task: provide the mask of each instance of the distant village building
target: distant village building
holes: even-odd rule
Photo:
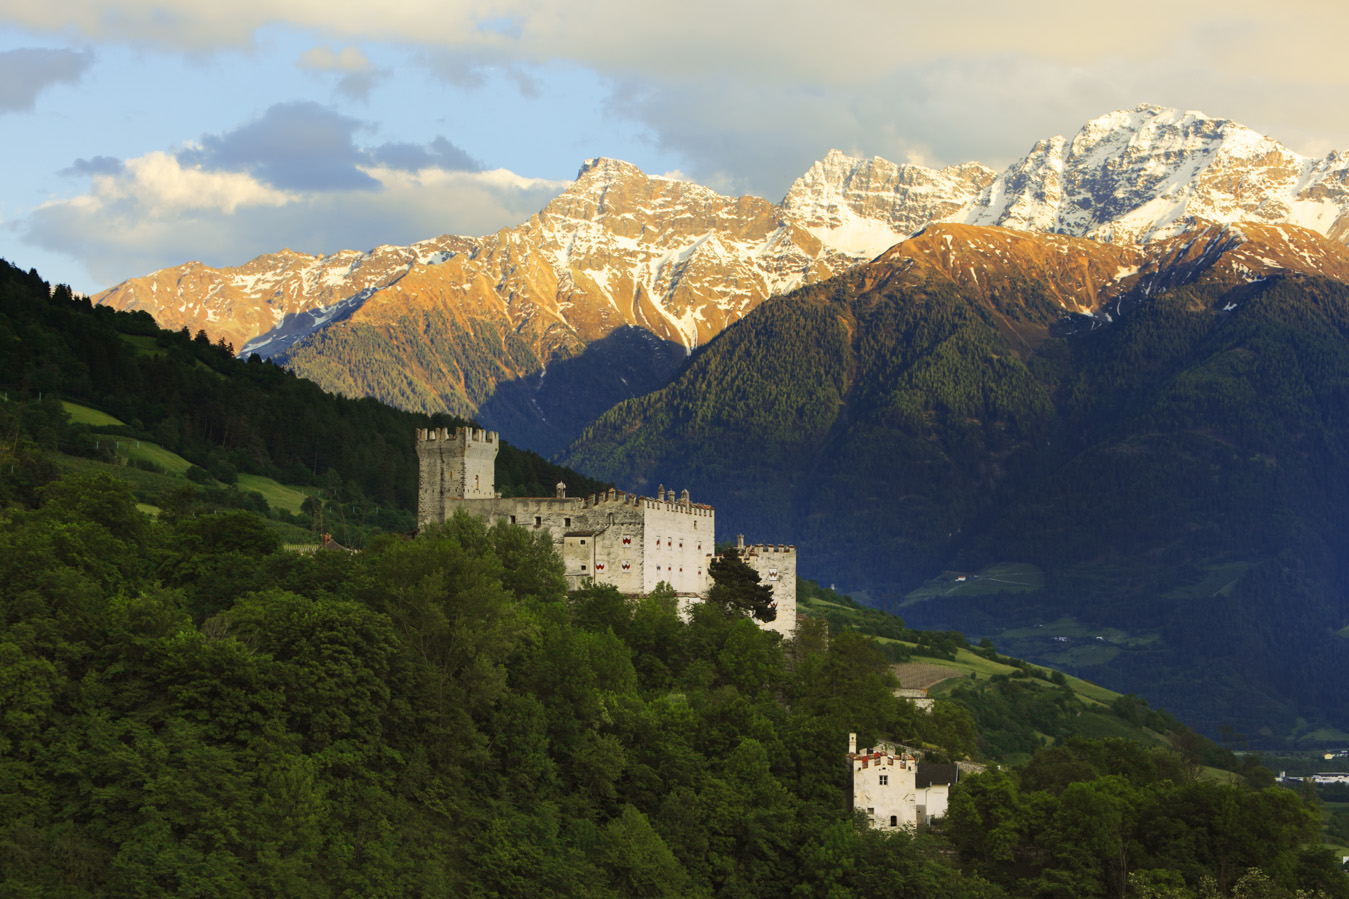
[[[907,699],[912,702],[919,711],[931,712],[934,706],[934,700],[930,697],[926,688],[901,688],[894,689],[894,695],[899,698]]]
[[[857,752],[856,733],[850,733],[848,755],[852,776],[852,809],[864,812],[871,826],[883,830],[910,829],[926,825],[946,815],[951,787],[959,780],[960,768],[957,763],[920,763],[909,753],[886,746]]]
[[[1349,784],[1349,773],[1337,772],[1323,772],[1313,774],[1307,779],[1317,784]]]
[[[857,751],[856,733],[850,733],[848,755],[853,780],[852,809],[864,812],[873,828],[887,830],[906,828],[911,829],[917,826],[916,770],[917,763],[913,756],[903,753],[897,754],[887,747]]]
[[[569,588],[576,589],[588,582],[613,585],[625,594],[649,594],[663,581],[688,601],[705,598],[712,583],[707,569],[715,554],[715,511],[711,505],[691,502],[687,489],[678,494],[661,486],[654,498],[613,490],[587,497],[567,497],[566,484],[558,483],[554,497],[504,498],[495,489],[495,460],[499,445],[498,433],[472,428],[418,430],[416,444],[419,460],[418,527],[446,521],[460,508],[492,524],[501,521],[531,529],[548,531],[563,560]],[[796,547],[779,544],[744,544],[743,537],[738,540],[741,557],[772,587],[777,616],[762,626],[788,636],[794,630],[796,621]]]

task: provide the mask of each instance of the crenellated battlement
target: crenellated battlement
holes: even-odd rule
[[[771,555],[779,555],[783,556],[795,554],[795,549],[794,545],[775,544],[751,544],[742,548],[742,554]]]
[[[416,429],[416,441],[419,447],[425,444],[436,444],[440,446],[454,445],[467,447],[470,443],[491,444],[496,445],[500,436],[497,432],[479,428],[465,427],[459,427],[452,431],[448,428],[428,429]]]

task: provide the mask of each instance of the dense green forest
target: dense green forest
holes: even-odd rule
[[[232,467],[332,480],[377,494],[378,465],[337,441],[313,465],[272,450],[297,447],[313,461],[315,445],[281,439],[283,411],[310,423],[290,433],[312,439],[362,433],[365,421],[389,428],[388,466],[414,418],[323,395],[265,363],[231,361],[225,348],[151,329],[140,316],[100,311],[13,268],[0,272],[0,327],[7,384],[0,449],[0,896],[591,896],[996,897],[1000,896],[1349,897],[1349,881],[1320,843],[1315,811],[1254,765],[1214,780],[1200,766],[1213,747],[1136,700],[1120,705],[1154,733],[1153,745],[1075,739],[1050,713],[1023,712],[1025,685],[993,678],[922,713],[895,694],[892,639],[810,618],[789,641],[759,628],[735,598],[699,604],[685,620],[670,593],[628,598],[607,587],[567,592],[561,563],[545,536],[462,516],[411,538],[373,526],[364,550],[286,551],[269,511],[201,501],[136,495],[132,480],[82,473],[67,450],[89,451],[91,432],[70,421],[56,394],[95,404],[129,422],[127,440],[154,433],[223,486]],[[847,733],[921,748],[930,759],[1025,757],[1027,762],[968,777],[954,792],[948,823],[916,834],[871,831],[848,809]],[[924,635],[873,611],[867,627],[939,656],[970,648],[959,634]],[[518,454],[510,485],[556,472]],[[1066,687],[1045,675],[1046,696]]]
[[[530,896],[1126,896],[1349,896],[1349,880],[1320,847],[1317,815],[1294,793],[1241,781],[1206,781],[1179,750],[1122,743],[1065,742],[1018,767],[970,777],[954,793],[948,826],[917,834],[883,834],[864,827],[848,811],[846,733],[926,746],[948,758],[979,752],[969,713],[944,700],[930,716],[895,696],[889,660],[870,636],[806,628],[788,642],[710,601],[682,620],[672,595],[627,598],[606,587],[569,593],[552,544],[529,531],[461,516],[416,538],[378,537],[362,552],[284,552],[262,519],[247,510],[146,518],[123,482],[75,475],[42,485],[33,504],[12,504],[0,517],[0,894],[18,896]]]
[[[1288,740],[1349,742],[1349,629],[1349,367],[1349,285],[1288,272],[1246,286],[1205,279],[1137,301],[1118,321],[1066,327],[1028,281],[986,297],[943,278],[877,264],[767,302],[697,352],[669,387],[611,409],[585,431],[563,459],[594,476],[680,483],[716,499],[720,526],[758,538],[802,545],[801,571],[928,629],[954,629],[1168,707],[1213,736],[1229,725],[1257,744]],[[971,579],[988,567],[1016,565],[1033,574],[1026,584]],[[1010,331],[1008,320],[1037,322],[1046,336],[1029,343]],[[924,586],[947,572],[941,589]]]

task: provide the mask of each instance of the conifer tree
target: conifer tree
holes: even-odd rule
[[[777,615],[771,585],[760,584],[760,575],[742,559],[737,548],[731,546],[711,562],[708,571],[714,582],[708,594],[709,601],[720,606],[731,616],[749,616],[764,622],[774,621]]]

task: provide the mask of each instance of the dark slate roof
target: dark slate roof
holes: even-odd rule
[[[916,770],[915,781],[915,786],[920,789],[935,785],[948,785],[956,783],[959,777],[959,769],[956,763],[919,763]]]

